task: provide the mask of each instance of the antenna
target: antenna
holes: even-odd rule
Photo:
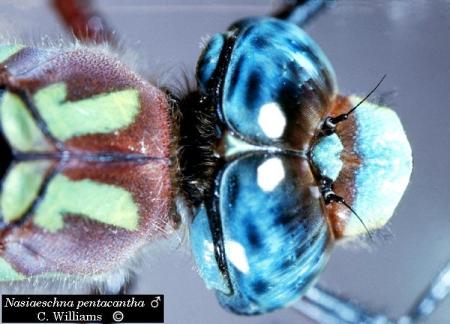
[[[343,198],[331,192],[331,193],[328,194],[326,198],[329,202],[336,202],[345,206],[354,214],[361,223],[365,229],[371,241],[373,241],[373,237],[370,232],[369,230],[361,218],[354,210],[349,204],[347,204]]]
[[[338,202],[340,203],[347,207],[357,218],[361,223],[365,229],[371,241],[375,241],[373,239],[373,237],[366,225],[361,218],[353,209],[350,205],[348,205],[342,198],[342,202]]]
[[[348,119],[349,115],[354,112],[357,108],[371,96],[381,84],[383,82],[387,75],[385,74],[371,91],[357,104],[350,110],[346,113],[339,115],[335,117],[327,117],[324,122],[322,127],[322,131],[325,135],[329,135],[333,133],[335,130],[337,124]]]

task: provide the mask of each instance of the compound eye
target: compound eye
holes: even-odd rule
[[[211,86],[213,76],[215,71],[216,71],[218,62],[225,42],[225,36],[222,34],[215,34],[209,41],[207,45],[203,51],[199,59],[197,66],[197,70],[196,75],[198,84],[201,92],[206,93],[209,86]]]
[[[225,121],[231,129],[245,139],[255,144],[273,145],[302,150],[310,140],[334,97],[336,89],[334,73],[330,63],[316,43],[308,35],[295,25],[273,19],[256,19],[235,25],[243,29],[237,33],[237,37],[229,63],[223,88],[222,110]]]
[[[216,192],[211,201],[205,204],[213,207],[204,208],[196,217],[191,229],[194,254],[200,273],[208,286],[215,289],[220,303],[227,308],[237,313],[250,314],[264,313],[282,307],[298,298],[320,272],[328,258],[327,248],[330,241],[329,229],[321,208],[319,191],[315,184],[308,163],[305,159],[280,155],[254,154],[231,162],[218,177]],[[213,244],[210,222],[218,212],[221,236],[219,243],[224,252],[226,273],[222,273],[223,267],[215,262],[214,252],[218,247]]]

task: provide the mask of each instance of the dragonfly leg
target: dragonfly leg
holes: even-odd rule
[[[319,323],[334,324],[355,324],[359,323],[382,324],[395,323],[383,315],[371,312],[351,301],[345,298],[331,292],[319,286],[316,286],[309,289],[305,296],[297,303],[292,306],[293,308],[309,318]]]
[[[429,316],[450,293],[450,262],[448,262],[425,290],[419,297],[406,315],[399,319],[399,323],[414,323],[424,319]]]
[[[290,0],[285,3],[279,10],[275,12],[272,16],[277,18],[289,21],[297,25],[302,27],[304,26],[319,14],[324,11],[325,7],[335,1],[329,0]]]
[[[92,1],[88,0],[50,0],[54,9],[65,24],[78,40],[88,43],[106,43],[114,47],[118,45],[116,34],[108,24],[105,19],[94,7]]]
[[[360,323],[373,324],[388,324],[392,323],[405,324],[417,323],[427,318],[450,293],[450,262],[448,262],[419,297],[409,311],[404,315],[397,319],[390,319],[386,315],[373,312],[347,299],[337,295],[320,286],[312,287],[300,301],[292,306],[295,309],[316,322],[331,324],[337,323],[352,324]]]

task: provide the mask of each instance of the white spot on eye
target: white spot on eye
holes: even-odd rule
[[[244,249],[241,244],[235,241],[227,241],[226,243],[225,241],[225,246],[226,254],[228,259],[237,269],[243,273],[248,273],[250,269],[249,268],[248,260]]]
[[[286,118],[281,109],[278,103],[274,102],[270,102],[265,104],[261,106],[258,118],[258,123],[261,128],[267,137],[274,139],[278,138],[283,135],[286,125]]]
[[[258,167],[257,172],[257,181],[258,185],[263,191],[268,192],[273,191],[278,185],[285,177],[285,170],[282,161],[278,158],[272,158],[267,160]]]

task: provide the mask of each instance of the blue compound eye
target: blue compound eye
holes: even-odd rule
[[[216,71],[218,62],[224,45],[225,37],[223,34],[215,34],[209,41],[207,45],[199,59],[197,66],[197,71],[196,73],[199,87],[202,92],[206,92],[209,86],[214,73]]]
[[[253,154],[236,160],[226,166],[217,179],[214,198],[204,206],[195,219],[191,229],[194,255],[201,275],[209,287],[216,289],[218,297],[222,305],[237,313],[252,314],[263,313],[283,306],[296,300],[313,281],[322,269],[328,258],[327,249],[330,237],[328,226],[322,211],[319,192],[316,186],[307,161],[303,158],[280,155]],[[222,250],[225,264],[216,263],[215,249]],[[219,228],[210,225],[218,215]],[[221,234],[220,238],[215,237],[217,233]]]
[[[293,24],[269,18],[263,19],[249,19],[233,25],[225,42],[219,35],[213,38],[204,53],[198,65],[198,82],[201,90],[208,96],[215,96],[218,112],[226,126],[245,140],[254,144],[273,145],[285,148],[296,149],[307,148],[318,125],[327,112],[336,92],[335,78],[333,70],[327,58],[314,41],[298,27]],[[221,48],[221,59],[219,66],[211,57],[217,57]],[[216,72],[217,82],[210,80],[213,68]]]

